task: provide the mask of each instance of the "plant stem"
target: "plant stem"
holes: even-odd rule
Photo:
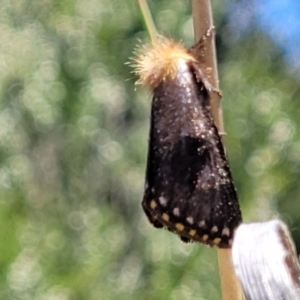
[[[241,287],[233,267],[232,260],[231,249],[217,249],[219,268],[219,272],[221,284],[222,298],[224,300],[239,300],[243,299],[243,295]],[[201,37],[205,35],[208,30],[213,27],[213,23],[211,5],[209,0],[192,0],[192,5],[194,29],[195,38],[196,42],[199,41]],[[215,88],[219,89],[219,84],[217,66],[215,44],[214,38],[207,39],[205,54],[203,58],[203,63],[207,71],[209,71],[210,77],[210,82]],[[220,103],[220,94],[213,92],[215,93],[211,93],[211,101],[212,115],[215,123],[220,133],[224,131],[222,110]]]
[[[213,23],[211,5],[209,0],[192,0],[192,7],[195,41],[197,42],[205,35],[208,30],[214,26]],[[214,38],[210,38],[212,39],[207,39],[205,55],[203,56],[201,61],[205,65],[207,70],[209,74],[210,83],[217,89],[219,89],[219,85],[217,63],[216,57],[215,42]],[[223,119],[222,110],[220,104],[221,99],[219,93],[212,93],[211,97],[211,101],[212,115],[215,123],[220,132],[224,132],[223,123]]]
[[[146,0],[138,0],[139,6],[141,10],[143,18],[147,28],[148,33],[149,32],[152,43],[156,42],[157,40],[157,32],[156,27],[154,22]]]

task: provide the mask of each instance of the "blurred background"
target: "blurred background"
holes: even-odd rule
[[[6,0],[1,2],[0,13],[0,262],[0,299],[74,300],[145,299],[221,299],[215,250],[199,245],[182,243],[178,237],[166,231],[154,229],[148,222],[141,209],[147,148],[151,96],[149,91],[134,85],[136,79],[127,63],[137,43],[149,41],[136,1],[128,0],[44,0],[40,1]],[[213,5],[220,76],[226,133],[226,146],[245,221],[254,222],[280,217],[288,224],[298,248],[300,250],[300,134],[298,129],[300,124],[299,21],[300,6],[295,1],[213,0]],[[149,0],[150,7],[159,31],[166,36],[181,40],[188,46],[193,45],[193,34],[190,2],[180,0]]]

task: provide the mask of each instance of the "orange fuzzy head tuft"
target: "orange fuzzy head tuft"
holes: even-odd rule
[[[158,41],[153,44],[143,47],[137,51],[137,57],[135,58],[133,66],[137,75],[139,76],[138,84],[148,85],[152,89],[157,87],[162,81],[167,80],[171,80],[175,78],[178,72],[178,66],[181,60],[187,63],[191,62],[195,62],[196,60],[188,51],[184,46],[179,43],[160,37]]]

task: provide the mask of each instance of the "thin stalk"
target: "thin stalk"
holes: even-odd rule
[[[222,298],[224,300],[239,300],[243,299],[243,293],[238,279],[236,276],[232,262],[232,254],[231,249],[217,249],[220,280],[221,284]],[[195,40],[199,41],[202,36],[207,32],[207,30],[213,27],[213,21],[210,0],[192,0],[192,6]],[[217,66],[215,44],[214,38],[208,40],[206,46],[205,57],[203,57],[203,62],[210,75],[210,81],[213,86],[218,89],[219,85]],[[212,116],[213,114],[214,121],[220,132],[224,132],[222,109],[220,103],[220,95],[217,93],[212,93],[211,98]]]
[[[152,43],[155,43],[157,40],[157,32],[156,27],[154,22],[146,0],[138,0],[139,5],[148,33],[149,32]]]
[[[206,34],[207,30],[213,27],[213,21],[212,14],[211,5],[209,0],[192,0],[192,9],[194,29],[195,42],[197,42]],[[205,67],[210,78],[210,82],[215,88],[219,89],[219,84],[217,64],[216,55],[215,42],[214,38],[212,38],[207,40],[206,46],[206,50],[201,60]],[[217,93],[212,93],[211,98],[211,105],[213,118],[216,125],[220,132],[224,132],[223,123],[223,119],[222,110],[220,104],[220,95]]]

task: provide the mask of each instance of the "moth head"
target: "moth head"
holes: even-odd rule
[[[197,61],[188,51],[183,45],[179,43],[172,40],[161,37],[159,37],[157,41],[152,44],[147,45],[141,47],[135,51],[136,56],[132,65],[134,68],[136,73],[139,77],[137,84],[147,85],[152,89],[156,88],[160,83],[167,80],[171,80],[175,79],[178,73],[179,65],[182,62],[188,63]]]

